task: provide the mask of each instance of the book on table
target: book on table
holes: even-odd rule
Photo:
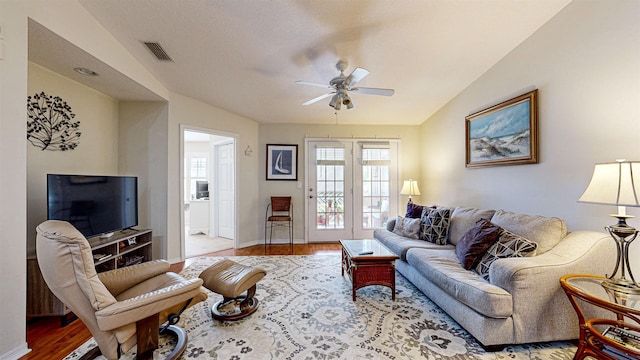
[[[606,337],[631,350],[640,351],[640,333],[632,330],[610,325],[602,334]],[[619,359],[629,359],[633,360],[638,358],[637,357],[610,346],[603,344],[603,351],[608,354]]]

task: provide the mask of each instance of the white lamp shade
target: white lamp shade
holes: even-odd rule
[[[620,161],[613,163],[608,163],[596,164],[594,170],[592,178],[587,188],[578,201],[588,203],[623,206],[640,207],[639,197],[640,193],[640,162]]]
[[[413,180],[406,180],[403,182],[403,186],[400,192],[401,195],[410,195],[408,196],[417,195],[417,196],[421,195],[420,191],[418,187],[417,181]]]

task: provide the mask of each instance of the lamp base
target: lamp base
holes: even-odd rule
[[[612,274],[602,281],[602,285],[607,292],[611,300],[619,304],[625,305],[630,296],[640,295],[640,285],[636,282],[630,267],[629,258],[629,247],[638,234],[638,230],[626,224],[626,219],[632,217],[624,214],[612,215],[618,219],[618,224],[605,227],[616,243],[617,255],[616,264]]]
[[[617,278],[607,279],[602,281],[602,285],[608,292],[612,291],[613,292],[617,292],[621,293],[628,294],[640,295],[640,288],[637,284],[630,280]]]
[[[640,286],[639,286],[631,281],[624,279],[617,278],[615,279],[606,279],[601,282],[602,287],[605,289],[610,301],[616,304],[624,306],[633,307],[637,306],[638,299],[640,299]]]

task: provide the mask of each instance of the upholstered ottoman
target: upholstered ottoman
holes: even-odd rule
[[[204,281],[203,286],[210,290],[223,296],[223,299],[212,306],[211,312],[214,319],[231,321],[241,319],[251,314],[257,310],[259,304],[258,299],[254,297],[256,290],[256,283],[266,275],[266,271],[262,269],[243,265],[227,259],[225,259],[212,265],[203,271],[199,276]],[[235,311],[229,311],[232,303]],[[242,294],[246,291],[245,295]]]

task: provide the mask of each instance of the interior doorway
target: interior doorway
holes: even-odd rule
[[[185,258],[192,257],[235,247],[235,196],[235,137],[227,134],[221,134],[205,129],[182,127],[182,158],[183,166],[181,166],[182,191],[181,198],[182,209],[181,224]]]

